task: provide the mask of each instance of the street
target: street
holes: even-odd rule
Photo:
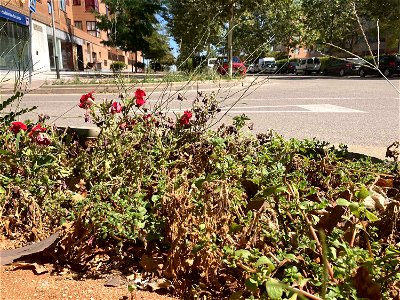
[[[221,87],[215,86],[202,90],[202,94],[209,94],[213,92],[221,103],[222,110],[219,116],[222,122],[229,123],[233,116],[245,113],[254,124],[253,133],[265,132],[270,128],[287,138],[311,139],[316,138],[336,145],[340,143],[347,144],[350,150],[378,157],[384,158],[387,146],[399,139],[399,106],[400,102],[398,93],[395,88],[399,89],[400,81],[398,77],[391,79],[394,87],[381,78],[375,77],[362,78],[356,77],[291,76],[252,77],[248,76],[246,85],[226,88],[221,82]],[[77,106],[81,93],[77,89],[76,94],[60,95],[39,95],[29,94],[24,97],[20,107],[30,107],[36,104],[39,109],[23,118],[37,119],[37,114],[46,114],[51,117],[50,122],[54,122],[59,126],[87,126],[83,120],[84,111]],[[148,100],[146,105],[151,106],[169,99],[169,110],[176,112],[191,108],[191,103],[197,94],[195,90],[181,91],[187,100],[181,101],[177,100],[177,92],[171,91],[158,92],[147,90]],[[96,102],[106,99],[117,99],[118,94],[95,94]],[[5,96],[1,94],[1,99],[5,101]],[[130,91],[131,96],[136,87]]]

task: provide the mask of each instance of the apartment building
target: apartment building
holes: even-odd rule
[[[55,48],[53,44],[53,33],[51,0],[36,0],[36,12],[32,13],[32,49],[31,53],[34,71],[47,71],[55,69],[55,61],[61,70],[82,70],[89,69],[105,71],[110,70],[110,64],[115,61],[121,61],[128,65],[132,65],[135,61],[144,62],[140,51],[137,58],[135,53],[127,52],[114,48],[105,46],[100,42],[107,39],[107,34],[97,29],[95,16],[93,10],[104,14],[108,13],[106,5],[98,0],[53,0],[54,6]],[[0,0],[0,69],[26,69],[30,62],[29,51],[29,0]]]

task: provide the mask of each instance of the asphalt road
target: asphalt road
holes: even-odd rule
[[[400,104],[400,78],[390,79],[393,85],[381,78],[372,77],[368,78],[348,77],[296,76],[285,76],[248,77],[244,86],[231,87],[215,86],[202,90],[202,94],[215,94],[222,107],[222,111],[218,117],[222,118],[221,122],[230,123],[233,116],[244,113],[249,117],[254,124],[253,129],[255,133],[263,132],[272,129],[287,138],[295,138],[306,139],[316,138],[336,145],[340,143],[348,145],[350,150],[381,158],[384,158],[387,146],[399,139],[400,130],[399,126],[400,118],[399,108]],[[27,117],[34,120],[38,114],[46,114],[51,116],[50,122],[55,121],[56,125],[63,126],[85,126],[83,119],[84,111],[77,106],[81,94],[78,89],[76,94],[60,95],[26,95],[23,99],[21,106],[26,107],[37,105],[38,109]],[[183,88],[181,92],[187,100],[181,101],[177,100],[177,92],[171,91],[156,92],[146,91],[148,95],[148,105],[154,105],[163,101],[167,101],[171,110],[175,112],[190,109],[192,103],[198,92],[194,90],[187,90]],[[116,99],[118,94],[96,94],[96,101]]]

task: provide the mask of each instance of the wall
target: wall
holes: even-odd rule
[[[47,36],[47,30],[45,25],[36,21],[33,21],[32,44],[32,53],[33,67],[34,71],[50,71],[50,65],[48,45]]]

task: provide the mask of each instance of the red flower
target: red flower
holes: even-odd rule
[[[113,114],[120,113],[122,110],[122,106],[120,102],[113,101],[111,105],[110,111],[112,115]]]
[[[136,105],[138,107],[140,107],[144,105],[145,103],[144,95],[145,97],[146,95],[145,91],[141,90],[142,89],[137,89],[135,93]]]
[[[31,129],[29,133],[30,138],[31,137],[35,136],[36,137],[38,133],[43,132],[47,131],[46,130],[46,128],[41,127],[41,124],[39,123]]]
[[[10,127],[10,131],[11,131],[15,134],[16,134],[22,130],[25,131],[27,130],[27,126],[24,123],[20,122],[12,122]]]
[[[179,121],[181,125],[188,125],[190,122],[191,117],[192,119],[192,113],[189,111],[185,111],[183,115],[181,117]]]
[[[36,143],[39,145],[44,145],[46,146],[50,144],[51,142],[48,135],[46,134],[47,133],[39,132],[35,138]]]
[[[94,91],[90,92],[81,96],[80,101],[79,107],[82,108],[87,109],[94,104],[94,100],[95,100],[93,95]]]

